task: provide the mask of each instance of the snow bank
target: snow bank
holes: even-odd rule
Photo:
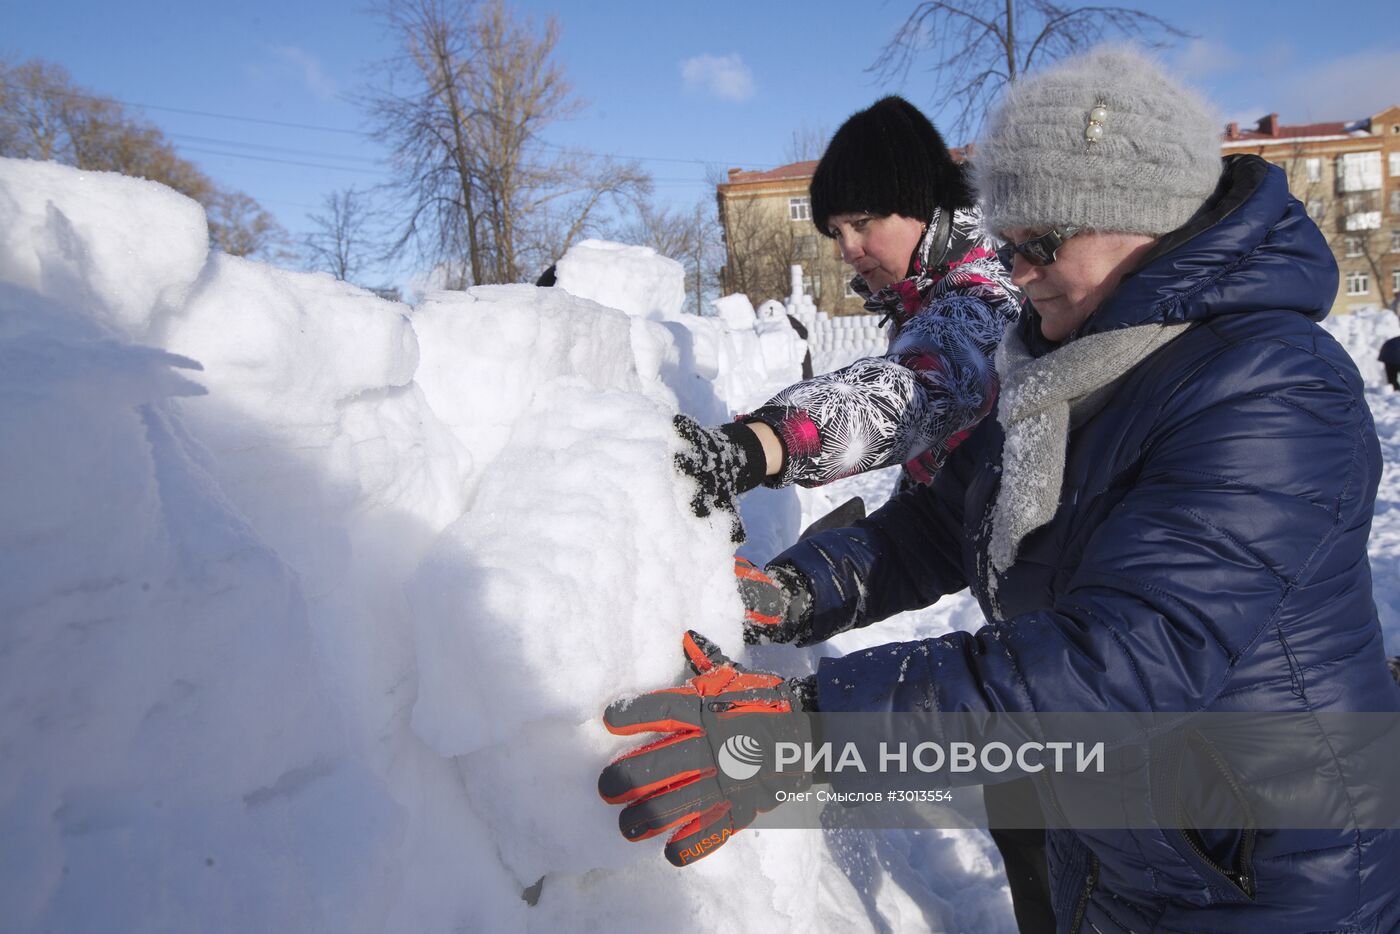
[[[1376,602],[1389,654],[1400,654],[1400,394],[1393,391],[1385,381],[1384,368],[1377,359],[1381,343],[1400,334],[1400,319],[1392,312],[1382,310],[1330,317],[1322,325],[1336,337],[1352,357],[1366,382],[1368,403],[1375,419],[1385,468],[1377,493],[1376,508],[1369,545]]]
[[[716,318],[730,330],[752,329],[756,321],[755,311],[747,296],[740,294],[731,294],[718,298],[711,302]]]
[[[789,322],[786,310],[781,303],[771,300],[761,304],[757,312],[754,330],[758,337],[759,349],[766,371],[775,374],[794,374],[793,381],[801,378],[803,357],[808,353],[808,346]]]
[[[53,163],[27,163],[20,172],[7,160],[7,169],[0,178],[0,284],[31,290],[52,302],[48,314],[76,314],[105,330],[141,340],[151,325],[184,302],[205,261],[209,241],[204,211],[197,203],[169,189],[109,173],[78,173]]]
[[[572,247],[557,264],[557,290],[619,310],[630,316],[630,346],[645,393],[705,424],[718,424],[754,408],[800,378],[805,344],[784,321],[757,317],[746,296],[732,295],[717,300],[718,317],[683,315],[684,287],[680,264],[647,248],[589,240]],[[800,508],[796,491],[759,489],[746,496],[740,509],[750,539],[741,552],[755,561],[764,561],[792,542],[799,532]],[[552,301],[535,292],[529,302]]]
[[[0,878],[0,915],[13,930],[133,930],[200,926],[270,930],[291,922],[315,929],[384,922],[388,905],[374,891],[392,876],[403,811],[351,744],[316,657],[314,622],[296,575],[228,500],[212,473],[208,451],[193,440],[177,409],[179,398],[208,399],[187,375],[199,366],[187,358],[129,342],[111,332],[147,333],[194,279],[186,250],[162,242],[162,207],[175,233],[198,215],[161,189],[123,179],[2,161],[0,179],[7,243],[16,227],[32,232],[20,255],[6,253],[0,299],[0,416],[6,443],[0,447],[0,552],[6,556],[0,594],[0,832],[6,841]],[[148,254],[125,248],[131,218],[157,225]],[[107,295],[104,285],[123,278],[151,274]],[[171,246],[169,268],[160,268],[160,246]],[[39,189],[43,200],[14,196]]]
[[[1323,321],[1323,325],[1342,345],[1353,359],[1368,386],[1379,388],[1384,386],[1384,369],[1377,359],[1381,343],[1400,334],[1400,319],[1392,312],[1383,310],[1331,316]]]
[[[740,655],[727,526],[693,520],[671,468],[671,412],[684,400],[717,408],[793,375],[768,370],[758,336],[613,309],[562,290],[509,287],[436,294],[413,310],[328,279],[208,253],[199,207],[150,182],[0,159],[0,554],[0,835],[0,918],[17,930],[714,930],[876,928],[895,916],[954,919],[974,910],[1007,919],[1001,882],[960,861],[946,893],[917,878],[887,879],[873,842],[855,851],[813,832],[747,832],[703,864],[680,873],[660,859],[659,844],[626,845],[593,786],[599,767],[624,744],[600,729],[598,711],[622,691],[671,685],[680,672],[679,633],[695,625]],[[795,535],[800,508],[791,490],[745,503],[754,549],[773,551]],[[685,366],[740,369],[717,392]],[[647,292],[646,272],[621,265],[611,281]],[[913,853],[897,840],[877,852]],[[977,899],[958,891],[977,879]]]
[[[675,260],[659,255],[653,248],[586,239],[572,248],[556,264],[556,281],[558,287],[577,297],[586,298],[627,313],[660,321],[681,320],[685,298],[684,267]]]
[[[658,255],[651,248],[588,240],[571,248],[557,263],[557,286],[568,293],[622,311],[635,319],[632,344],[634,356],[659,376],[675,396],[681,410],[706,423],[721,421],[756,406],[801,377],[801,359],[806,349],[791,328],[781,332],[758,319],[747,297],[733,294],[716,300],[714,318],[682,314],[685,292],[683,268],[676,261]]]

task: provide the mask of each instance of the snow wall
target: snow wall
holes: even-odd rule
[[[586,243],[559,263],[561,289],[509,286],[431,295],[411,309],[321,275],[291,272],[209,251],[201,207],[155,183],[35,162],[0,160],[0,840],[0,929],[26,931],[499,931],[860,929],[939,911],[1003,919],[1005,894],[980,850],[978,897],[911,899],[893,882],[870,889],[868,875],[818,832],[747,832],[716,858],[679,872],[660,858],[660,843],[626,844],[594,786],[602,764],[631,744],[606,735],[597,716],[620,692],[670,686],[681,672],[679,635],[694,626],[742,657],[727,524],[695,520],[671,466],[674,411],[718,421],[796,379],[801,350],[787,326],[737,328],[680,314],[680,266],[639,249]],[[794,491],[763,491],[745,503],[750,555],[761,561],[796,537],[801,509]],[[789,673],[811,670],[810,653],[790,652]]]

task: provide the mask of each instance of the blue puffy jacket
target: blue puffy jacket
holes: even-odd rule
[[[813,643],[970,587],[991,623],[979,630],[821,661],[816,682],[822,711],[1192,712],[1197,711],[1398,711],[1400,695],[1386,668],[1366,549],[1382,459],[1360,378],[1346,352],[1318,324],[1335,296],[1338,270],[1321,233],[1290,194],[1282,171],[1255,157],[1232,157],[1213,207],[1162,243],[1089,319],[1084,334],[1153,322],[1192,322],[1194,326],[1128,373],[1105,406],[1070,434],[1060,507],[1051,522],[1028,535],[996,592],[1002,616],[995,620],[985,578],[988,514],[998,488],[1002,427],[991,417],[954,454],[932,485],[902,494],[856,527],[815,535],[778,557],[808,578],[814,594]],[[1046,845],[1059,931],[1388,931],[1400,926],[1400,831],[1242,829],[1205,853],[1178,830],[1051,830]],[[1340,807],[1369,790],[1328,768],[1339,739],[1318,723],[1306,780],[1336,796]],[[1240,781],[1245,796],[1287,795],[1296,774]],[[1027,346],[1039,337],[1027,320]]]

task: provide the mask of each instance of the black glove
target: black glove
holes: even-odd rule
[[[685,445],[673,458],[677,470],[696,481],[698,489],[691,502],[692,509],[697,517],[706,517],[718,510],[728,511],[734,520],[730,536],[736,544],[744,542],[743,528],[738,519],[735,501],[737,496],[760,485],[766,476],[766,459],[761,442],[752,430],[740,423],[730,423],[715,429],[705,429],[688,416],[676,415],[672,424]]]
[[[744,640],[747,644],[756,644],[762,641],[785,643],[800,641],[811,632],[811,596],[804,576],[793,568],[779,564],[762,570],[746,559],[736,555],[734,572],[745,611]]]
[[[656,731],[665,735],[618,758],[603,771],[598,782],[599,794],[609,803],[626,805],[619,817],[620,830],[626,839],[637,842],[673,830],[663,851],[674,866],[683,866],[710,854],[760,813],[778,806],[778,791],[798,792],[810,787],[812,776],[793,763],[778,771],[774,751],[777,742],[809,743],[813,729],[798,688],[777,675],[747,671],[731,662],[711,643],[692,631],[683,638],[683,650],[695,675],[681,686],[615,702],[604,711],[604,726],[617,736]]]

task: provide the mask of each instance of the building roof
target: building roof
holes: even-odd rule
[[[731,184],[743,184],[806,178],[812,177],[818,164],[817,159],[792,163],[763,171],[747,171],[740,168],[729,168],[727,182]]]
[[[1222,138],[1224,144],[1255,144],[1289,140],[1346,137],[1359,130],[1368,131],[1370,121],[1365,119],[1351,122],[1343,121],[1321,122],[1296,125],[1279,124],[1277,112],[1260,117],[1253,129],[1241,129],[1237,123],[1228,124]]]
[[[783,165],[767,170],[745,170],[741,168],[729,168],[726,184],[730,185],[741,184],[752,184],[803,179],[810,178],[814,175],[819,160],[806,160]],[[967,158],[973,148],[970,144],[966,147],[953,147],[948,151],[954,160],[960,162]]]

